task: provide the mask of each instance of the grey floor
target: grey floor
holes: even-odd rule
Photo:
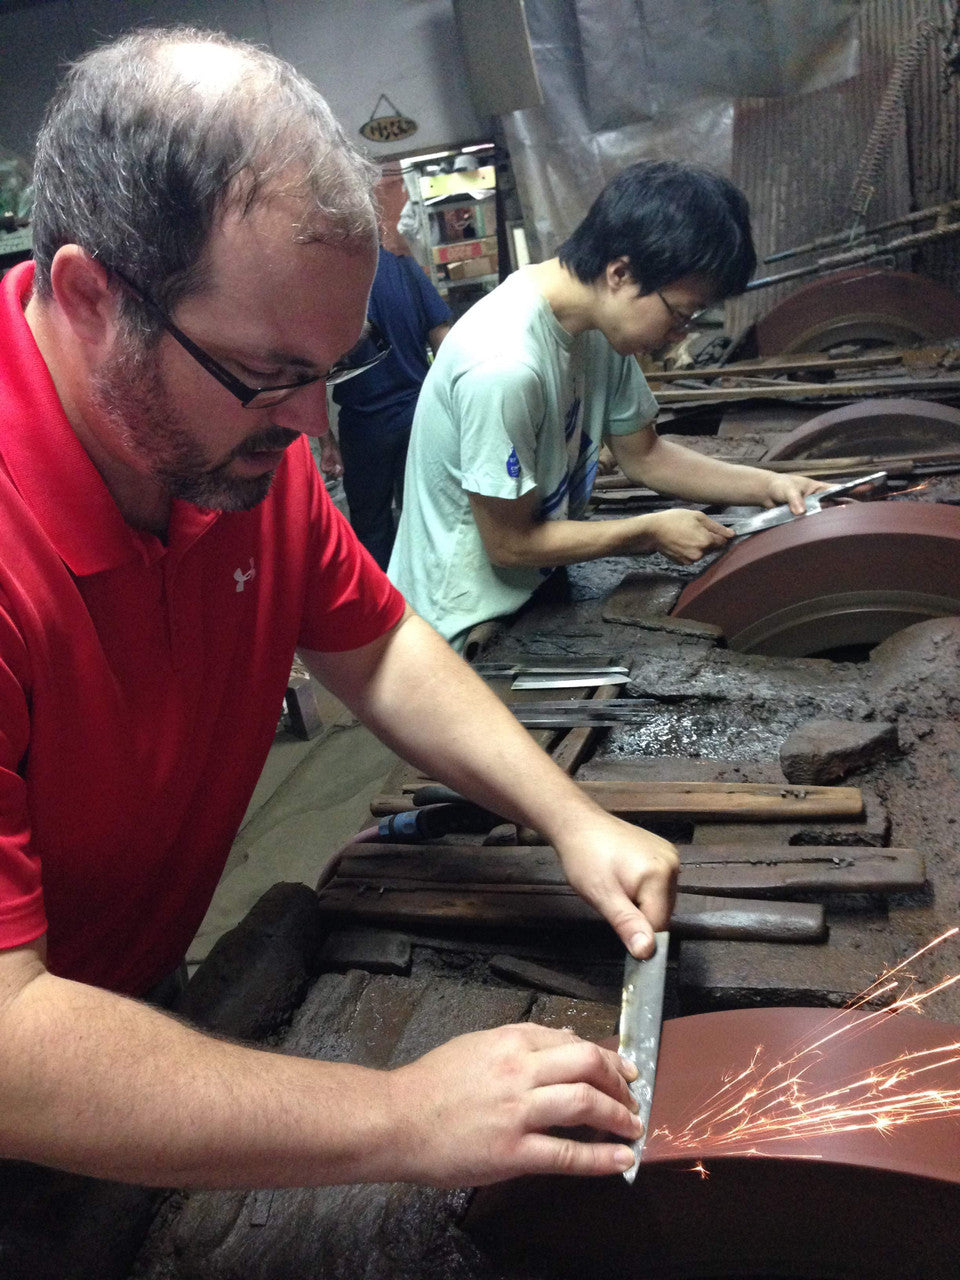
[[[327,860],[362,828],[370,824],[369,803],[397,758],[330,695],[320,691],[321,730],[308,742],[282,730],[277,734],[208,913],[188,953],[188,964],[195,967],[207,954],[217,939],[242,919],[264,891],[279,881],[300,881],[314,886]]]

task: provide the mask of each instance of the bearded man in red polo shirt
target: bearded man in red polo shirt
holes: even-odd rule
[[[458,1186],[532,1171],[608,1174],[628,1165],[639,1126],[625,1086],[634,1068],[570,1034],[524,1025],[461,1038],[391,1073],[270,1054],[213,1040],[135,999],[178,963],[206,908],[272,738],[294,650],[299,647],[317,676],[400,754],[482,803],[542,831],[557,849],[569,879],[608,919],[634,954],[645,954],[669,915],[677,860],[672,846],[595,808],[435,633],[409,610],[327,499],[304,438],[319,430],[326,385],[354,371],[377,254],[370,165],[351,149],[316,91],[279,59],[222,37],[183,29],[135,33],[91,54],[72,69],[51,108],[37,145],[35,260],[8,273],[0,297],[0,1155],[143,1184],[241,1187],[400,1179]],[[577,1122],[622,1140],[573,1142],[546,1132]]]

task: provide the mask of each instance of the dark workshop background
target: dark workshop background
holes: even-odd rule
[[[640,156],[665,155],[704,161],[730,173],[750,197],[761,254],[851,225],[851,182],[870,142],[875,143],[875,192],[865,215],[868,224],[956,196],[960,150],[957,78],[944,71],[944,49],[955,35],[955,5],[947,0],[727,0],[721,7],[692,0],[538,0],[332,0],[0,0],[0,148],[28,159],[41,113],[65,62],[103,39],[136,25],[185,22],[214,27],[268,46],[318,84],[352,137],[373,113],[382,93],[419,127],[406,141],[370,144],[376,159],[498,136],[509,145],[534,259],[549,254],[612,172]],[[539,78],[543,106],[487,116],[505,84],[519,84],[528,55]],[[952,239],[918,253],[913,267],[955,286],[960,280],[960,242]],[[779,293],[767,290],[737,305],[737,324],[772,305]],[[469,81],[461,29],[472,33],[474,81]],[[499,35],[504,48],[483,43]]]

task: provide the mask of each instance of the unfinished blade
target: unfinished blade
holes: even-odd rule
[[[635,1163],[622,1175],[631,1184],[634,1180],[646,1138],[652,1102],[662,1019],[669,932],[663,931],[655,933],[655,951],[648,960],[638,961],[628,954],[625,965],[620,1024],[619,1054],[635,1064],[639,1074],[629,1088],[638,1104],[640,1117],[644,1124],[644,1133],[633,1145]]]
[[[737,537],[744,537],[800,518],[791,511],[788,505],[781,505],[748,517],[736,516],[732,517],[722,516],[714,517],[718,522],[732,529]],[[887,472],[882,471],[835,484],[822,491],[807,496],[804,500],[806,515],[819,513],[822,509],[821,504],[824,500],[848,494],[861,489],[874,489],[886,482]]]
[[[604,672],[587,672],[580,674],[554,674],[518,676],[512,683],[511,688],[516,690],[542,688],[587,687],[600,687],[606,685],[622,685],[629,681],[629,674],[623,669]]]

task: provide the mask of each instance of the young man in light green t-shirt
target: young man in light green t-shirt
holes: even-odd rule
[[[517,272],[467,312],[449,334],[421,390],[408,456],[402,516],[388,573],[415,609],[459,649],[473,625],[517,610],[554,567],[604,556],[661,552],[681,563],[692,563],[728,540],[731,532],[699,511],[680,509],[607,521],[581,520],[593,483],[601,444],[607,443],[628,478],[687,501],[773,505],[786,502],[799,514],[805,496],[824,486],[808,478],[720,462],[659,438],[653,425],[658,408],[634,356],[657,349],[685,333],[698,310],[743,290],[756,264],[745,198],[727,179],[670,162],[642,162],[625,170],[608,184],[556,257]]]

